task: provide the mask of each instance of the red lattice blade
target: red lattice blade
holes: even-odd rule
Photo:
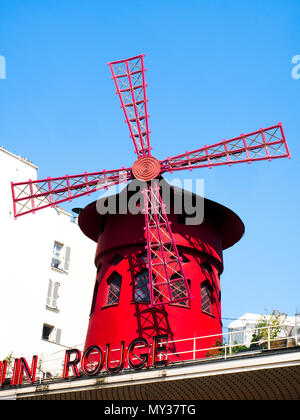
[[[165,206],[162,201],[158,185],[154,181],[154,185],[149,185],[148,189],[145,188],[143,192],[144,198],[145,228],[146,236],[148,260],[150,295],[151,305],[160,305],[174,303],[184,301],[191,298],[188,284],[183,269],[180,257],[177,248],[165,210]]]
[[[162,172],[172,172],[172,171],[224,165],[230,165],[236,163],[251,162],[263,160],[270,160],[278,158],[290,157],[290,155],[281,123],[279,124],[247,134],[243,134],[238,137],[228,140],[224,140],[219,143],[189,152],[161,161]]]
[[[137,156],[145,156],[150,154],[150,133],[148,123],[147,100],[146,93],[145,72],[143,55],[138,56],[123,60],[109,63],[110,68],[112,73],[112,77],[115,83],[121,106],[124,112],[129,129],[131,138],[132,138]]]
[[[132,178],[131,168],[98,172],[96,173],[87,173],[71,176],[67,175],[63,177],[55,178],[50,178],[38,180],[31,180],[24,182],[12,183],[12,191],[14,207],[14,216],[16,217],[30,213],[68,201],[72,201],[73,199],[87,195],[100,190],[105,189],[122,182],[126,182]]]

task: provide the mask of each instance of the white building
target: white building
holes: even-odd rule
[[[87,329],[90,308],[96,272],[94,265],[95,243],[82,234],[75,219],[61,208],[50,208],[14,219],[11,189],[11,182],[24,181],[37,179],[37,167],[27,160],[0,148],[0,195],[1,199],[0,216],[0,230],[1,234],[0,249],[1,260],[0,275],[0,361],[13,352],[14,357],[26,356],[30,365],[32,356],[36,353],[45,363],[49,357],[55,360],[55,354],[69,347],[80,347],[84,342]],[[43,370],[48,370],[47,366],[42,365]],[[57,359],[61,365],[61,355]]]
[[[248,347],[250,346],[253,335],[257,330],[256,329],[257,323],[262,319],[262,314],[246,313],[236,320],[230,323],[228,327],[228,332],[232,334],[228,335],[230,336],[231,344],[244,345]],[[292,337],[300,343],[300,318],[298,314],[294,316],[283,316],[281,320],[282,326],[278,334],[278,338],[287,338]],[[266,320],[270,319],[270,315],[266,315]],[[272,328],[270,328],[270,335],[272,332]]]

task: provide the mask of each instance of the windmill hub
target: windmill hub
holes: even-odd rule
[[[135,178],[139,180],[145,181],[149,181],[156,178],[160,173],[161,171],[161,165],[159,161],[155,158],[152,156],[142,156],[137,159],[133,165],[132,170],[132,172]]]

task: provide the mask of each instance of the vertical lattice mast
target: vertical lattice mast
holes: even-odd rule
[[[145,225],[148,259],[149,278],[151,305],[158,305],[177,302],[189,299],[191,298],[187,280],[184,274],[179,254],[165,209],[165,204],[163,204],[157,183],[154,180],[153,185],[148,184],[148,188],[143,190],[144,200]]]

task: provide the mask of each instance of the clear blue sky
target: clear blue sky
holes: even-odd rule
[[[293,158],[274,161],[192,171],[193,177],[205,178],[205,196],[229,207],[239,214],[246,226],[245,236],[237,245],[224,253],[225,269],[222,279],[223,318],[235,318],[247,312],[262,312],[277,309],[292,315],[300,309],[299,262],[299,135],[300,81],[292,78],[292,57],[300,53],[300,0],[227,1],[197,0],[130,1],[78,0],[0,0],[0,54],[7,59],[7,79],[0,81],[0,144],[16,154],[25,156],[39,166],[39,177],[56,176],[131,166],[135,156],[106,62],[145,53],[146,59],[151,135],[153,153],[160,159],[190,150],[282,121]],[[88,204],[92,197],[88,197],[71,206]]]

